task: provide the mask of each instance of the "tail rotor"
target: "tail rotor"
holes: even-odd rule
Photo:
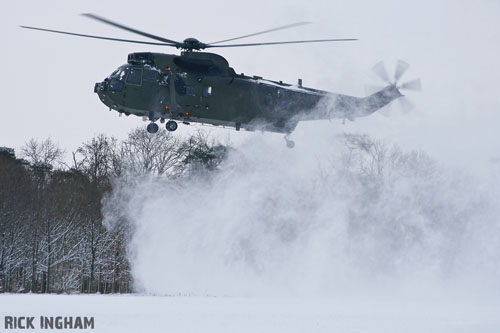
[[[383,81],[387,84],[396,86],[395,87],[399,90],[417,92],[421,91],[422,87],[420,79],[415,79],[401,83],[400,82],[401,79],[407,71],[409,69],[410,65],[402,60],[398,60],[396,65],[392,79],[388,73],[385,65],[382,61],[376,64],[372,69],[375,74]],[[407,113],[414,109],[415,105],[404,96],[398,99],[400,104],[400,108],[403,113]],[[389,105],[380,111],[383,115],[389,116],[392,113]],[[372,87],[368,87],[367,89],[373,92]],[[384,87],[378,87],[378,91]]]

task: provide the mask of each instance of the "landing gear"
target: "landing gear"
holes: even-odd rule
[[[286,146],[291,149],[295,147],[295,145],[294,141],[289,139],[290,134],[286,134],[284,138],[286,142]]]
[[[148,133],[154,134],[154,133],[158,132],[159,126],[155,123],[151,122],[153,123],[148,124],[147,129]]]
[[[173,121],[174,120],[169,120],[166,124],[166,129],[169,131],[174,131],[176,130],[178,126],[177,122]]]

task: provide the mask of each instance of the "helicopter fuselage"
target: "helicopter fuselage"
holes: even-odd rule
[[[296,86],[278,81],[265,80],[261,77],[237,74],[224,58],[217,54],[202,52],[184,52],[180,55],[153,53],[133,53],[128,55],[128,63],[120,67],[102,82],[95,85],[94,91],[98,94],[101,101],[110,108],[124,114],[146,117],[152,122],[166,119],[233,127],[237,129],[260,130],[287,133],[292,132],[300,120],[344,118],[350,119],[370,114],[398,97],[402,96],[395,86],[391,85],[368,97],[360,98],[302,87],[300,79]]]

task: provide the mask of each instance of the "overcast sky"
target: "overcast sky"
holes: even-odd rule
[[[73,37],[21,29],[18,25],[25,25],[121,38],[140,39],[142,37],[81,17],[80,13],[91,12],[142,30],[176,40],[194,36],[204,42],[212,42],[299,21],[312,21],[310,25],[246,39],[247,42],[325,38],[360,38],[359,42],[224,49],[220,52],[238,72],[294,83],[300,76],[306,86],[360,96],[365,94],[364,85],[376,82],[369,69],[381,59],[392,69],[397,58],[412,64],[404,79],[421,77],[424,89],[420,95],[408,95],[417,106],[410,114],[403,114],[393,107],[390,118],[378,114],[343,126],[340,122],[317,122],[301,124],[294,135],[297,144],[322,141],[324,133],[348,131],[365,132],[379,138],[413,148],[421,149],[447,162],[469,165],[483,164],[500,157],[499,127],[500,123],[499,63],[500,55],[500,2],[493,0],[467,1],[408,1],[394,0],[372,1],[284,1],[258,0],[241,2],[215,1],[21,1],[4,2],[1,24],[3,76],[1,81],[2,103],[0,129],[0,146],[18,148],[31,137],[43,139],[50,137],[70,152],[95,134],[105,133],[122,139],[131,128],[147,125],[138,117],[118,117],[118,113],[108,111],[93,92],[94,83],[101,81],[116,68],[126,62],[127,53],[141,51],[176,53],[176,49]],[[262,134],[215,130],[214,135],[229,136],[236,143]],[[282,135],[266,134],[273,140],[281,140]],[[190,129],[180,125],[179,134],[188,133]]]

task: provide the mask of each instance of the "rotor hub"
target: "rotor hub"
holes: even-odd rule
[[[190,37],[192,38],[187,38],[183,41],[182,45],[183,44],[180,48],[187,50],[198,50],[203,49],[207,46],[205,44],[200,42],[198,39],[194,38]]]

